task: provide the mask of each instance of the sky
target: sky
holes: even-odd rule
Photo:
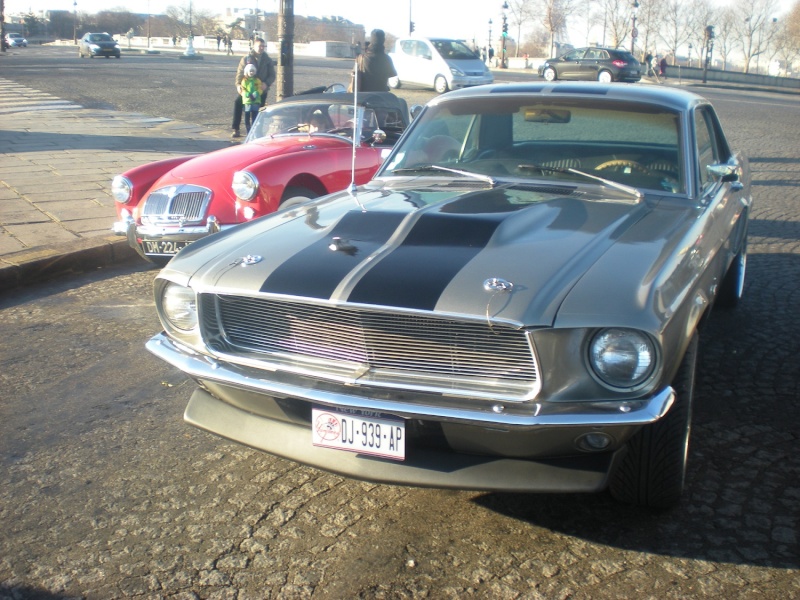
[[[336,0],[294,0],[294,15],[309,16],[341,16],[355,23],[364,25],[367,35],[373,28],[380,28],[396,36],[402,36],[408,33],[409,20],[415,21],[415,34],[458,38],[470,42],[474,40],[480,46],[485,45],[489,32],[489,20],[492,19],[492,38],[497,41],[502,19],[501,0]],[[163,13],[167,6],[189,7],[189,0],[5,0],[5,13],[10,13],[60,9],[72,11],[75,2],[79,12],[95,13],[104,10],[120,8],[139,13],[145,12]],[[229,6],[241,9],[257,8],[263,11],[277,13],[279,9],[279,0],[191,0],[193,10],[203,9],[215,14]],[[571,43],[578,45],[593,43],[600,40],[579,39],[573,31]],[[780,12],[785,12],[796,0],[779,0]],[[728,0],[719,0],[717,4],[725,4]]]
[[[409,13],[415,23],[415,33],[422,35],[436,35],[470,40],[475,36],[478,42],[483,42],[488,35],[489,19],[493,20],[493,38],[499,33],[502,0],[479,1],[473,0],[351,0],[294,0],[294,14],[304,16],[339,16],[364,25],[367,33],[376,27],[398,36],[408,33]],[[73,10],[73,2],[77,2],[77,11],[93,13],[120,7],[138,13],[151,12],[155,14],[164,11],[167,6],[188,7],[190,0],[5,0],[5,13],[10,13],[49,10]],[[192,10],[202,9],[217,13],[224,7],[257,8],[266,12],[278,12],[279,0],[192,0]]]

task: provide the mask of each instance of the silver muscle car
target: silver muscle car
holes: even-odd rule
[[[486,86],[453,92],[434,99],[415,120],[369,184],[317,199],[202,240],[182,250],[156,278],[155,297],[164,332],[149,340],[148,349],[198,382],[184,415],[190,424],[264,451],[350,477],[388,483],[475,490],[585,492],[608,489],[618,501],[662,508],[676,504],[684,486],[699,330],[713,306],[735,306],[743,291],[750,193],[748,161],[729,147],[711,104],[695,94],[662,87],[545,83]]]

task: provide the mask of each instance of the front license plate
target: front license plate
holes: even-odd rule
[[[143,249],[146,255],[174,255],[190,243],[186,241],[177,241],[161,240],[155,241],[147,240],[143,240]]]
[[[402,461],[405,457],[405,429],[403,420],[382,417],[347,413],[316,407],[312,407],[312,445],[378,456]]]

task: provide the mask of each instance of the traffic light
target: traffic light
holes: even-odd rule
[[[415,23],[412,21],[410,21],[409,32],[412,33],[415,31]]]
[[[502,36],[504,37],[508,37],[508,24],[506,20],[504,18],[502,26]]]

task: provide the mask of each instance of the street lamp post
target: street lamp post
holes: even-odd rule
[[[631,33],[632,37],[631,48],[631,53],[635,55],[635,43],[638,36],[638,32],[636,24],[636,20],[637,12],[640,6],[638,0],[634,0],[632,8],[632,28]]]
[[[492,47],[492,28],[493,22],[491,17],[488,22],[489,27],[488,34],[488,40],[487,57],[489,62],[491,66],[491,61],[493,52]]]
[[[77,0],[74,0],[73,5],[73,44],[76,45],[77,43]]]
[[[689,43],[688,46],[688,67],[692,68],[692,54],[693,44]]]
[[[501,68],[507,68],[507,60],[506,56],[507,52],[506,45],[508,34],[508,28],[506,11],[507,11],[509,7],[507,2],[504,1],[502,8],[502,21],[501,54]]]

